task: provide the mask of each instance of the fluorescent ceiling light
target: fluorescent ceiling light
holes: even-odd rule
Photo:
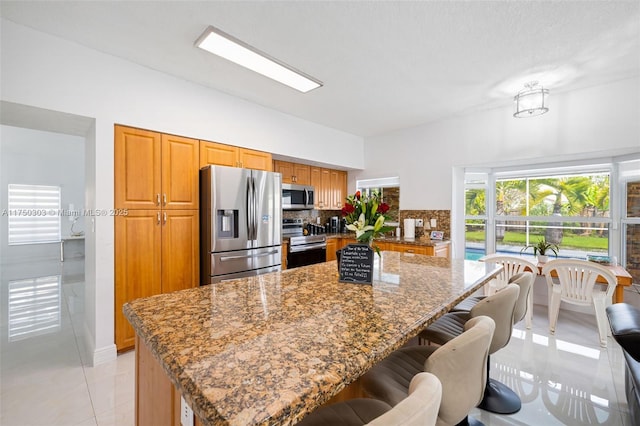
[[[231,36],[216,28],[209,26],[200,37],[196,40],[195,45],[200,48],[284,84],[304,93],[308,92],[323,85],[321,82],[312,78],[297,70],[270,57],[266,54]]]

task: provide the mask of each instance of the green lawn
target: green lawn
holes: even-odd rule
[[[590,236],[579,236],[565,233],[560,247],[569,249],[606,251],[608,247],[608,240],[606,237]],[[505,232],[503,244],[525,247],[525,233]],[[485,231],[468,231],[466,234],[466,241],[484,242],[485,238]],[[530,236],[530,244],[534,244],[543,236]]]

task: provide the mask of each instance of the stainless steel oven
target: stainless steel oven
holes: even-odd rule
[[[287,256],[287,268],[292,268],[325,262],[326,260],[326,237],[323,235],[311,235],[309,236],[301,236],[291,237],[290,240]]]
[[[309,265],[326,261],[326,237],[323,235],[313,235],[303,236],[303,220],[299,218],[288,219],[284,217],[283,222],[282,234],[283,238],[289,238],[287,257],[287,268],[291,268]]]

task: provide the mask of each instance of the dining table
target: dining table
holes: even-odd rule
[[[611,271],[615,275],[617,283],[613,297],[613,303],[624,303],[624,288],[632,285],[633,279],[631,275],[623,266],[615,264],[616,265],[608,264],[600,264],[600,265]],[[542,274],[542,270],[546,262],[535,261],[538,271],[536,272],[540,275]],[[606,284],[607,282],[604,277],[598,276],[595,283]]]
[[[499,274],[502,266],[467,260],[386,251],[374,256],[373,278],[370,284],[340,282],[336,260],[328,262],[245,278],[236,279],[131,301],[124,305],[123,311],[136,332],[136,425],[178,425],[185,402],[194,413],[196,425],[293,425],[309,413],[329,401],[395,350],[403,346],[439,317]]]

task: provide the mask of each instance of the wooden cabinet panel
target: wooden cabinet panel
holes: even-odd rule
[[[272,157],[270,153],[252,150],[242,148],[238,148],[238,158],[240,163],[240,167],[251,169],[268,171],[272,171]]]
[[[442,244],[440,245],[436,245],[434,248],[434,255],[438,257],[449,257],[449,248],[450,248],[449,244]]]
[[[282,177],[282,183],[290,183],[288,184],[294,183],[294,163],[276,160],[273,160],[273,170],[276,172],[281,173]]]
[[[338,240],[336,239],[327,239],[326,244],[327,244],[326,249],[326,261],[327,261],[337,260],[336,253],[338,245]]]
[[[320,204],[322,181],[322,169],[318,167],[310,166],[310,183],[314,188],[315,192],[314,201],[314,209],[321,209]]]
[[[162,293],[161,280],[161,212],[157,210],[129,210],[127,216],[115,216],[115,326],[116,346],[119,351],[132,348],[135,342],[135,333],[122,312],[123,304],[134,299]]]
[[[200,168],[204,167],[207,165],[220,165],[232,167],[239,167],[238,160],[237,147],[213,142],[204,141],[200,141],[200,153],[199,158]]]
[[[184,289],[197,287],[199,283],[199,212],[195,210],[164,210],[162,216],[162,292],[166,293]]]
[[[162,139],[162,208],[169,209],[197,209],[199,204],[199,144],[198,140],[163,134]]]
[[[281,246],[282,257],[281,262],[281,270],[286,270],[287,268],[287,257],[288,247],[288,243],[284,242]]]
[[[310,185],[310,166],[301,164],[293,163],[293,171],[295,179],[295,183],[301,185]]]
[[[200,168],[210,165],[219,165],[233,167],[240,167],[259,170],[273,171],[272,158],[270,153],[241,148],[235,146],[200,140],[200,158],[199,162]]]
[[[390,243],[389,249],[393,251],[401,252],[402,253],[428,255],[427,251],[428,247],[424,246],[421,246],[405,244]]]
[[[307,185],[311,184],[310,173],[310,166],[302,164],[295,163],[277,160],[273,160],[273,171],[278,172],[282,174],[282,182],[286,183],[303,185]]]
[[[114,177],[115,207],[121,209],[151,209],[159,206],[161,190],[161,137],[159,133],[116,125],[114,129],[115,134],[114,143]]]
[[[329,169],[320,169],[320,191],[316,187],[316,192],[318,199],[319,197],[318,205],[320,209],[331,209],[331,177]]]
[[[174,400],[177,392],[161,366],[141,340],[136,336],[135,341],[136,352],[135,357],[136,366],[135,370],[136,378],[136,425],[172,426],[181,424],[175,422],[176,417]],[[179,419],[179,412],[177,418]]]
[[[345,199],[347,195],[347,176],[346,172],[337,170],[330,170],[330,181],[331,209],[341,209],[344,205]]]

